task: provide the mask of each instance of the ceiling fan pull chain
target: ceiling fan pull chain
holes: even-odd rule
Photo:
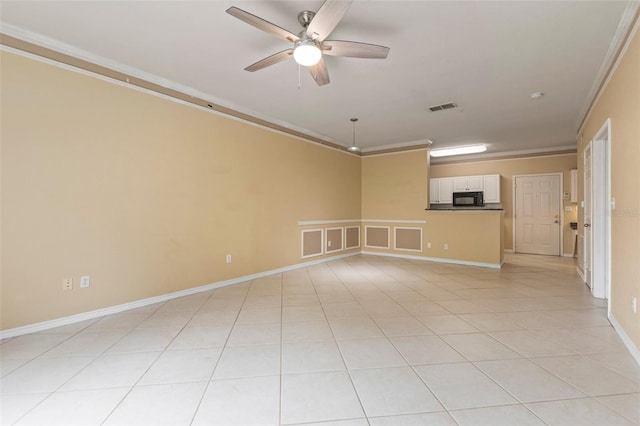
[[[302,65],[298,64],[298,90],[301,90],[301,66]]]

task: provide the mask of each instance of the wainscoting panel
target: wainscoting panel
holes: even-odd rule
[[[409,251],[422,252],[422,228],[408,227],[394,227],[394,249],[399,250],[405,250]]]
[[[312,229],[308,230],[302,230],[302,258],[305,258],[322,255],[323,253],[323,229]]]
[[[365,247],[376,248],[381,248],[390,249],[390,227],[386,226],[365,226]]]
[[[343,227],[335,227],[333,228],[325,228],[325,241],[326,239],[325,253],[330,253],[344,250],[343,249]]]
[[[346,238],[345,239],[345,249],[349,249],[356,248],[360,247],[360,226],[347,226],[345,229]]]

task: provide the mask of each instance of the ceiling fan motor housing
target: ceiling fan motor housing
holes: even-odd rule
[[[315,12],[307,11],[303,11],[298,14],[298,22],[306,29],[312,20],[315,15]]]

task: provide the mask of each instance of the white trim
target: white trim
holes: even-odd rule
[[[563,252],[562,257],[573,258],[576,256],[572,253],[564,253]]]
[[[390,149],[394,149],[408,147],[417,147],[413,150],[419,150],[429,148],[431,144],[428,141],[428,139],[421,140],[411,141],[393,144],[382,145],[370,148],[362,148],[360,152],[366,153],[371,152],[375,153],[376,151],[380,151]]]
[[[512,245],[514,253],[517,253],[516,236],[517,217],[516,214],[516,200],[517,178],[540,176],[559,176],[559,184],[558,193],[559,197],[558,201],[559,217],[559,227],[558,256],[561,256],[564,251],[564,232],[563,227],[564,219],[563,198],[564,172],[551,172],[549,173],[539,173],[519,175],[512,175],[512,210],[513,214],[512,223]]]
[[[394,223],[415,224],[425,224],[428,222],[425,220],[389,220],[367,219],[362,219],[361,222],[366,223]]]
[[[634,37],[640,26],[640,19],[636,19],[635,24],[633,20],[638,11],[640,4],[636,1],[627,1],[626,7],[604,59],[597,76],[582,108],[578,117],[580,118],[577,124],[578,128],[576,134],[580,134],[582,131],[600,97],[605,90],[616,71]],[[622,43],[624,43],[617,56],[615,56]],[[628,38],[624,38],[628,31]],[[633,25],[630,32],[628,29]],[[614,60],[616,61],[611,65]]]
[[[301,230],[301,258],[303,259],[311,257],[319,256],[324,254],[324,233],[322,228],[317,228],[315,229]],[[316,253],[309,254],[305,256],[304,253],[304,233],[310,233],[313,232],[320,232],[320,252]]]
[[[394,250],[417,252],[423,253],[423,228],[419,227],[394,227]],[[420,249],[416,249],[398,248],[397,245],[397,232],[395,232],[399,229],[404,230],[419,230],[420,232]]]
[[[577,266],[576,269],[577,274],[579,275],[583,282],[584,283],[586,283],[586,279],[584,274],[584,270],[579,266]]]
[[[330,224],[349,223],[360,223],[362,219],[351,219],[347,220],[320,220],[300,221],[296,222],[299,226],[320,225]]]
[[[328,231],[333,230],[340,230],[341,232],[340,240],[341,244],[340,248],[336,249],[329,250],[328,246],[324,248],[326,254],[345,250],[344,249],[344,239],[345,235],[344,228],[342,227],[331,227],[329,228],[325,228],[324,230],[325,238],[324,240],[326,245],[328,243],[328,239],[327,235]]]
[[[592,162],[591,174],[592,192],[591,196],[593,213],[591,219],[592,244],[591,269],[592,275],[591,288],[593,296],[599,298],[606,298],[608,302],[608,313],[610,313],[611,303],[610,299],[611,291],[611,205],[610,201],[611,193],[611,119],[607,118],[592,140],[592,152],[591,156]]]
[[[353,256],[361,254],[359,252],[355,252],[318,259],[254,274],[231,279],[166,294],[108,307],[56,319],[0,331],[0,339],[5,339],[31,333],[38,332],[61,326],[72,324],[108,315],[167,301],[177,298],[187,296],[212,290],[223,287],[298,269]]]
[[[365,226],[365,236],[364,240],[365,240],[364,246],[367,248],[388,249],[390,249],[390,227],[388,226]],[[367,242],[368,238],[367,231],[368,228],[377,228],[382,229],[386,228],[387,230],[387,246],[369,246]]]
[[[108,307],[69,316],[0,331],[0,339],[4,339],[51,329],[57,327],[68,325],[154,304],[163,302],[177,298],[200,293],[223,287],[298,269],[316,265],[331,261],[363,254],[429,261],[443,263],[485,267],[499,269],[504,262],[500,264],[492,264],[451,259],[435,258],[376,252],[358,251],[323,258],[258,273],[235,278],[175,292]]]
[[[430,162],[431,166],[449,165],[447,164],[462,162],[466,164],[481,163],[497,161],[520,160],[531,154],[549,154],[547,155],[538,155],[538,157],[548,157],[568,155],[575,155],[575,153],[570,153],[564,152],[556,153],[559,151],[577,150],[577,145],[566,145],[547,148],[537,148],[521,150],[494,152],[478,154],[472,154],[466,155],[462,158],[454,160],[450,157],[436,157],[431,159]],[[513,156],[517,156],[517,158],[508,158]],[[468,160],[478,160],[476,161],[466,161]]]
[[[360,226],[345,226],[345,230],[344,234],[345,240],[344,244],[345,250],[347,250],[355,248],[359,248],[361,244],[360,231]],[[348,229],[355,229],[353,228],[357,229],[358,233],[358,242],[356,246],[347,246],[347,238],[346,234]]]
[[[441,263],[461,265],[470,266],[474,266],[490,268],[495,269],[501,269],[504,261],[498,264],[479,262],[468,261],[462,260],[443,258],[436,258],[421,256],[399,254],[380,252],[376,252],[362,251],[361,254],[370,255],[391,257],[408,259],[434,262]]]
[[[10,36],[74,57],[103,67],[157,84],[163,87],[175,90],[184,94],[208,100],[219,105],[247,115],[279,125],[291,130],[303,133],[331,143],[339,144],[335,141],[325,136],[302,128],[276,118],[261,114],[237,104],[201,91],[196,89],[139,69],[76,47],[52,38],[2,22],[2,32]]]
[[[609,312],[608,318],[611,324],[625,345],[636,362],[636,363],[640,365],[640,350],[635,346],[633,342],[626,333],[624,329],[617,321],[613,315]]]
[[[138,70],[128,71],[119,66],[112,66],[61,50],[32,40],[28,37],[17,36],[5,31],[5,24],[1,27],[5,33],[24,41],[30,42],[96,65],[105,67],[112,71],[120,73],[171,89],[195,98],[199,98],[232,110],[275,125],[336,145],[331,146],[261,124],[196,104],[139,86],[128,83],[130,79],[123,81],[81,68],[4,45],[0,45],[0,51],[5,51],[56,67],[88,76],[150,95],[182,105],[204,111],[252,126],[267,130],[311,144],[352,156],[361,156],[348,150],[339,149],[340,144],[329,138],[284,122],[255,113],[222,101],[215,97],[188,87],[177,84]]]
[[[372,148],[368,151],[363,151],[363,154],[366,154],[365,157],[373,157],[384,156],[404,154],[412,152],[424,151],[428,151],[430,147],[426,146],[427,147],[418,147],[414,149],[405,149],[391,152],[387,152],[375,153],[379,150],[376,148]]]

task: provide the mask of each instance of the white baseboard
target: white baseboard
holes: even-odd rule
[[[562,257],[563,256],[564,257],[573,258],[576,256],[572,253],[563,253]]]
[[[625,331],[612,314],[609,314],[608,318],[613,327],[625,345],[636,362],[640,365],[640,350],[635,346],[633,342],[626,333]]]
[[[359,251],[345,254],[327,257],[272,270],[213,283],[166,294],[108,307],[73,315],[0,331],[0,339],[4,339],[42,331],[93,319],[174,299],[195,294],[276,274],[323,263],[330,261],[362,254],[428,261],[441,263],[483,267],[497,269],[501,269],[504,262],[498,264],[494,264],[443,258],[436,258],[399,254],[364,251]]]
[[[516,252],[512,249],[504,249],[504,251],[503,249],[504,253],[514,253]]]
[[[582,281],[586,283],[586,280],[583,269],[579,266],[577,266],[576,269],[576,271],[582,280]]]
[[[222,281],[166,294],[117,305],[56,319],[0,331],[0,339],[4,339],[42,331],[57,327],[68,325],[117,313],[154,304],[219,288],[268,276],[318,264],[330,261],[353,256],[361,254],[359,252],[351,253],[328,257],[272,270]]]
[[[454,259],[442,258],[436,258],[420,256],[389,253],[379,252],[361,251],[362,254],[379,256],[399,258],[428,261],[442,263],[462,265],[469,266],[474,266],[497,269],[501,269],[504,263],[504,262],[497,264],[478,262],[467,261]]]

